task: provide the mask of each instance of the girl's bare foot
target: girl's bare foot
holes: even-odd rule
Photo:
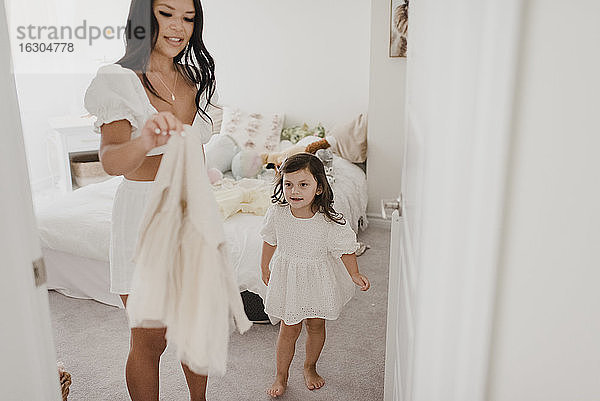
[[[309,390],[315,390],[320,388],[324,386],[325,381],[316,371],[316,367],[304,367],[304,372],[305,384]]]
[[[267,389],[267,394],[271,396],[272,397],[277,397],[283,395],[286,390],[287,384],[287,379],[283,377],[277,376],[275,381],[269,389]]]

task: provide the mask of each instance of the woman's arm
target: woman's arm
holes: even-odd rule
[[[354,283],[359,286],[362,291],[367,291],[370,287],[370,283],[367,277],[359,273],[359,270],[357,260],[355,253],[350,254],[342,254],[341,259],[344,264]]]
[[[263,242],[261,261],[262,280],[267,286],[269,281],[270,276],[270,272],[269,265],[273,255],[277,247],[271,245],[266,242]]]
[[[124,175],[133,172],[141,166],[147,153],[154,148],[166,144],[171,133],[179,133],[183,131],[183,124],[170,112],[162,112],[155,115],[146,122],[139,137],[131,139],[131,123],[126,120],[121,120],[102,125],[101,129],[102,135],[99,156],[105,171],[111,175]]]

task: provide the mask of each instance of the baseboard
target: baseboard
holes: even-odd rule
[[[389,229],[391,226],[391,220],[387,219],[383,219],[380,214],[374,213],[367,213],[368,223],[369,221],[369,226],[380,228],[384,228]]]

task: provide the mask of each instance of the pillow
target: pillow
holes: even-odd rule
[[[311,128],[305,123],[301,126],[288,127],[282,130],[281,137],[282,140],[288,140],[294,144],[299,142],[303,138],[309,136],[317,136],[323,138],[325,137],[325,128],[319,123],[316,127]]]
[[[350,122],[335,127],[328,133],[335,138],[337,144],[334,148],[340,156],[354,163],[361,163],[366,161],[367,153],[367,116],[363,114],[359,114],[355,119]]]
[[[243,150],[252,150],[260,153],[277,151],[279,146],[280,136],[284,121],[284,113],[248,113],[237,108],[224,107],[221,128],[221,134],[226,134],[233,138],[238,145]]]

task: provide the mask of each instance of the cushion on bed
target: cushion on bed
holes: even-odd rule
[[[366,161],[367,155],[367,116],[364,114],[360,114],[355,118],[349,122],[335,126],[328,134],[332,136],[336,139],[337,144],[335,149],[340,156],[354,163],[361,163]]]
[[[285,115],[282,113],[271,113],[247,112],[237,108],[233,108],[225,106],[223,109],[223,119],[221,127],[221,134],[225,134],[231,136],[236,142],[241,149],[254,150],[260,153],[269,152],[278,150],[280,136],[284,121]]]

